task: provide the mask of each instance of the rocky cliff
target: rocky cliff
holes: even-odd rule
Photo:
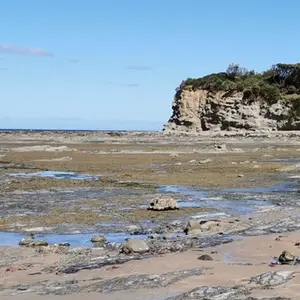
[[[300,97],[295,88],[289,93],[282,88],[283,84],[277,85],[270,83],[270,80],[276,80],[276,84],[278,79],[274,78],[274,74],[264,74],[265,78],[260,74],[245,75],[229,77],[228,73],[219,73],[202,78],[197,81],[189,79],[185,81],[177,88],[172,107],[173,112],[168,122],[164,127],[164,131],[169,132],[194,132],[228,130],[239,130],[243,129],[257,131],[296,130],[300,130]],[[211,84],[213,75],[217,79],[221,78],[219,87]],[[248,85],[250,81],[252,85]]]

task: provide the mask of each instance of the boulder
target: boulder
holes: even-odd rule
[[[219,220],[190,220],[187,225],[184,231],[186,234],[195,234],[207,231],[209,231],[221,225]]]
[[[23,238],[20,242],[19,240],[19,245],[22,246],[28,246],[34,242],[35,240],[31,237],[25,237],[27,238]]]
[[[177,199],[175,199],[171,197],[156,197],[151,201],[149,205],[148,210],[160,211],[167,210],[174,210],[179,209],[179,206],[176,200]]]
[[[126,243],[124,244],[122,248],[122,252],[127,253],[145,253],[149,251],[149,247],[145,241],[144,240],[136,239],[128,239]]]
[[[210,255],[204,254],[205,255],[200,255],[202,256],[198,257],[198,260],[208,261],[212,261],[213,259]]]
[[[44,246],[48,246],[48,242],[43,240],[36,240],[30,237],[28,237],[23,239],[19,242],[20,247],[21,246],[33,247]]]
[[[106,241],[106,237],[102,235],[95,235],[97,236],[93,236],[91,239],[91,242],[94,243],[105,243]]]

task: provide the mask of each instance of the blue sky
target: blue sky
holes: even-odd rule
[[[175,87],[188,77],[199,77],[212,72],[224,71],[231,62],[238,63],[245,67],[259,71],[263,70],[278,62],[294,63],[300,61],[300,2],[296,0],[253,0],[249,1],[227,0],[86,0],[3,0],[0,4],[0,97],[1,101],[0,120],[0,127],[34,127],[115,129],[120,126],[124,129],[160,129],[170,116]]]

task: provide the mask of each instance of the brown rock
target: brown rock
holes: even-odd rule
[[[198,260],[208,261],[212,261],[213,259],[210,255],[204,254],[205,255],[200,255],[202,256],[198,257]]]

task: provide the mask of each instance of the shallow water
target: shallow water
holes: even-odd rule
[[[51,244],[55,244],[67,242],[71,244],[71,247],[93,247],[93,243],[89,241],[96,234],[36,234],[35,237],[36,240],[44,240]],[[25,237],[25,235],[17,233],[4,232],[0,232],[0,246],[17,246],[20,240]],[[132,235],[124,233],[112,233],[110,234],[104,234],[104,235],[109,243],[122,243],[128,238],[142,239],[146,239],[149,235]]]
[[[240,188],[212,190],[183,186],[158,186],[158,191],[183,195],[182,199],[178,201],[179,207],[202,207],[213,208],[226,214],[233,215],[246,215],[255,212],[259,207],[270,206],[274,200],[285,195],[289,195],[289,193],[297,191],[294,183],[285,183],[271,187]]]
[[[237,215],[253,213],[253,212],[258,209],[256,208],[262,206],[267,206],[270,204],[264,201],[254,200],[241,200],[239,201],[235,200],[229,201],[231,200],[212,200],[206,199],[208,200],[195,201],[191,201],[187,202],[181,201],[178,202],[180,207],[205,207],[209,208],[213,207],[224,212],[225,212]]]
[[[217,189],[203,189],[201,190],[198,188],[183,186],[159,186],[158,189],[163,192],[175,193],[179,193],[188,196],[196,196],[199,198],[207,197],[211,193],[238,193],[261,193],[284,192],[291,192],[297,190],[294,183],[284,183],[270,187],[266,187],[244,188],[239,188]]]
[[[10,176],[19,177],[31,178],[32,177],[45,177],[57,179],[63,179],[90,180],[96,180],[100,177],[96,175],[82,174],[74,172],[51,171],[40,171],[42,172],[28,173],[16,173],[10,174]]]

